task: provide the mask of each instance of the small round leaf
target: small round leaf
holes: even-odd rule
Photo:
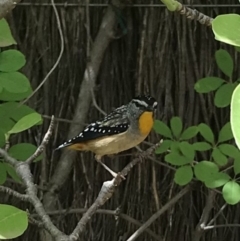
[[[205,183],[206,187],[211,188],[217,188],[224,185],[225,184],[230,180],[230,176],[228,174],[219,172],[220,173],[214,173],[211,177],[210,176],[206,182],[205,180]]]
[[[199,151],[206,151],[211,149],[212,147],[209,143],[205,142],[195,142],[197,143],[193,143],[193,145],[192,145],[194,149],[194,150]]]
[[[212,154],[213,159],[215,163],[216,163],[220,166],[222,166],[226,165],[228,161],[226,156],[223,154],[222,153],[218,148],[214,148]]]
[[[233,60],[231,56],[226,50],[222,49],[215,51],[215,57],[218,67],[223,73],[229,77],[231,77],[233,72]]]
[[[235,159],[234,162],[234,171],[235,175],[236,175],[240,173],[240,159]]]
[[[17,133],[21,132],[28,129],[42,121],[41,115],[37,113],[32,113],[25,116],[18,121],[8,133],[10,134]]]
[[[19,72],[7,72],[9,73],[0,72],[0,85],[5,89],[11,93],[22,93],[27,92],[30,86],[30,84],[28,79],[26,76]]]
[[[1,28],[0,35],[0,47],[4,47],[9,46],[13,44],[16,44],[16,42],[13,37],[11,33],[11,31],[7,22],[5,19],[1,19],[0,22],[0,30]]]
[[[234,181],[228,181],[224,186],[222,190],[223,197],[225,201],[229,204],[233,205],[237,204],[240,200],[240,188],[239,184]]]
[[[192,159],[193,160],[195,155],[195,151],[192,145],[187,142],[181,142],[179,145],[180,150],[182,154],[190,159]]]
[[[201,79],[196,82],[194,89],[199,93],[208,93],[217,89],[226,81],[222,79],[217,77],[207,77],[202,79]]]
[[[198,132],[198,127],[196,126],[192,126],[190,127],[189,127],[185,130],[183,132],[181,136],[181,140],[188,140],[196,136]]]
[[[230,121],[233,134],[234,138],[239,149],[240,149],[240,127],[239,123],[240,117],[240,85],[238,85],[235,89],[232,96],[231,102],[231,106]]]
[[[173,117],[174,118],[171,118],[170,122],[170,126],[173,134],[176,138],[180,138],[179,137],[182,131],[182,127],[183,128],[181,119],[178,117]]]
[[[17,237],[23,234],[27,228],[28,226],[28,220],[27,213],[13,206],[8,205],[4,204],[0,204],[0,239],[12,239]]]
[[[224,15],[219,15],[215,18],[213,19],[212,24],[212,29],[214,33],[215,37],[216,40],[235,46],[240,46],[240,33],[239,29],[240,23],[240,15],[236,14],[222,14]]]
[[[32,155],[33,155],[37,148],[37,147],[29,143],[20,143],[22,144],[17,144],[12,146],[9,150],[9,155],[16,159],[20,161],[24,161]]]
[[[170,128],[163,122],[159,120],[155,120],[153,128],[156,132],[157,133],[165,137],[172,138],[172,134]]]
[[[216,92],[214,98],[214,103],[217,107],[222,108],[226,107],[230,104],[232,95],[233,92],[236,87],[236,83],[232,84],[230,83],[229,83],[222,85]]]
[[[202,123],[198,125],[198,128],[200,133],[206,141],[207,141],[213,144],[214,142],[214,136],[212,131],[209,126],[203,123]]]
[[[155,153],[157,154],[161,154],[165,152],[170,148],[172,141],[170,140],[164,140],[156,150]]]
[[[194,172],[197,179],[204,182],[209,180],[214,173],[218,173],[219,170],[218,167],[215,163],[208,161],[201,161],[201,162],[196,164],[194,167]]]
[[[227,141],[233,138],[233,134],[231,128],[230,122],[227,122],[222,128],[219,133],[218,141],[219,143]]]
[[[192,161],[189,158],[182,156],[177,153],[174,152],[174,153],[167,154],[165,157],[165,161],[173,165],[180,166],[190,163]]]
[[[191,166],[187,165],[188,166],[183,166],[177,169],[177,171],[175,173],[174,179],[175,183],[181,186],[185,185],[191,182],[191,181],[193,177],[193,172]]]
[[[230,144],[222,144],[218,146],[218,148],[223,154],[233,158],[236,159],[240,159],[240,151],[234,146]]]
[[[12,72],[16,71],[20,69],[25,65],[26,61],[25,57],[21,52],[17,50],[11,49],[12,50],[7,50],[0,53],[0,71],[7,72]]]

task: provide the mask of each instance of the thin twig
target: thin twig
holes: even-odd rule
[[[29,202],[29,198],[28,195],[24,194],[22,194],[8,187],[2,186],[0,186],[0,192],[3,192],[7,194],[15,197],[21,200],[22,201]]]
[[[190,186],[188,186],[183,189],[174,197],[168,202],[158,211],[149,218],[143,225],[130,236],[127,240],[127,241],[131,241],[136,240],[136,238],[140,236],[146,229],[147,228],[158,218],[172,206],[181,199],[184,195],[190,191]]]
[[[58,12],[56,7],[55,4],[54,0],[51,0],[51,3],[56,17],[57,25],[60,37],[61,43],[61,47],[59,55],[55,63],[48,73],[47,74],[43,80],[39,85],[28,98],[21,102],[21,104],[24,104],[29,101],[29,99],[33,97],[38,91],[45,83],[48,79],[50,75],[51,75],[58,65],[62,57],[64,50],[64,41],[63,32],[61,26],[61,24]]]
[[[31,163],[38,157],[42,154],[45,149],[45,148],[49,141],[53,131],[54,123],[54,117],[53,115],[48,129],[48,130],[43,139],[42,142],[33,155],[29,157],[26,161],[26,163],[30,164]]]
[[[227,203],[225,203],[220,209],[217,213],[210,221],[206,226],[210,226],[218,217],[223,211],[227,206]]]
[[[219,225],[215,225],[209,226],[204,227],[204,230],[208,230],[216,228],[221,228],[232,227],[236,227],[240,228],[240,224],[223,224]]]

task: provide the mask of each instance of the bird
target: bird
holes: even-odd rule
[[[58,146],[55,150],[58,150],[66,147],[69,149],[79,151],[90,151],[94,153],[96,161],[100,163],[114,178],[118,175],[102,162],[102,157],[108,155],[110,156],[132,148],[144,141],[149,134],[153,126],[156,108],[158,103],[154,97],[147,95],[140,95],[133,98],[128,104],[120,106],[107,115],[101,120],[99,120],[88,125],[78,135]]]

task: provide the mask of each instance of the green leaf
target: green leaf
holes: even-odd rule
[[[240,24],[240,16],[237,14],[225,14],[221,15],[218,15],[212,22],[212,29],[214,33],[215,37],[216,40],[235,46],[240,46],[240,32],[239,28]]]
[[[12,120],[7,114],[4,109],[0,106],[0,129],[3,133],[7,133],[13,126],[15,124]]]
[[[19,209],[13,206],[8,205],[4,204],[0,204],[0,239],[10,239],[15,238],[23,234],[27,228],[28,226],[28,217],[26,212]]]
[[[25,105],[19,105],[19,103],[15,102],[7,102],[1,105],[0,104],[0,108],[4,110],[7,116],[8,116],[15,121],[18,121],[25,116],[32,113],[36,113],[37,112],[33,109]]]
[[[206,181],[205,182],[206,187],[211,188],[217,188],[224,185],[225,184],[230,180],[230,176],[228,174],[224,173],[215,173]]]
[[[236,175],[240,173],[240,159],[235,159],[234,162],[234,171],[235,175]]]
[[[198,132],[198,127],[196,126],[193,126],[189,127],[185,130],[183,132],[181,136],[181,139],[184,140],[188,140],[196,136]]]
[[[217,77],[207,77],[202,79],[201,79],[196,82],[194,89],[199,93],[208,93],[217,89],[226,81],[222,79]]]
[[[207,141],[213,144],[214,142],[214,136],[212,131],[209,126],[203,123],[202,123],[198,125],[198,128],[200,133],[206,141]]]
[[[20,178],[13,167],[6,163],[2,163],[5,165],[5,168],[10,177],[15,181],[19,183],[23,183],[22,182]]]
[[[224,186],[222,190],[223,197],[225,201],[229,204],[233,205],[237,204],[240,200],[240,188],[239,184],[234,181],[228,181]]]
[[[155,153],[157,154],[161,154],[165,152],[170,148],[172,141],[170,140],[164,140],[156,150]]]
[[[176,138],[180,138],[179,137],[182,131],[182,122],[180,118],[178,117],[175,117],[171,118],[170,122],[170,126],[173,134]]]
[[[174,153],[167,154],[165,157],[165,161],[173,165],[180,166],[190,163],[191,161],[190,159],[179,154],[174,152]]]
[[[228,161],[226,156],[222,154],[222,153],[218,148],[214,148],[212,154],[213,159],[215,163],[216,163],[220,166],[222,166],[226,165]]]
[[[234,66],[232,57],[231,56],[227,51],[223,49],[219,49],[219,50],[215,52],[215,57],[218,67],[223,73],[229,77],[231,77],[233,72],[233,66]]]
[[[230,144],[222,144],[218,146],[218,148],[223,154],[233,158],[236,159],[240,159],[240,151],[234,146]]]
[[[18,121],[9,132],[9,134],[22,132],[23,131],[28,129],[37,124],[42,120],[40,115],[37,113],[32,113],[25,116]]]
[[[209,180],[214,173],[218,173],[219,171],[218,167],[215,163],[208,161],[202,161],[198,163],[194,166],[194,172],[197,179],[204,182]]]
[[[2,130],[0,128],[0,148],[2,148],[5,144],[5,136]],[[0,117],[1,119],[1,115]],[[0,125],[1,125],[1,124],[0,123]]]
[[[179,145],[180,150],[183,155],[188,158],[192,160],[194,159],[195,155],[195,151],[192,145],[187,142],[181,142]]]
[[[29,143],[20,143],[22,144],[17,144],[12,146],[9,150],[9,154],[14,158],[21,161],[24,161],[32,155],[33,155],[37,148],[37,147]]]
[[[157,133],[165,137],[172,138],[172,134],[170,128],[163,122],[159,120],[155,120],[153,128],[156,132]]]
[[[194,149],[194,150],[199,151],[206,151],[211,149],[212,147],[209,143],[205,142],[195,142],[197,143],[193,143],[193,145],[192,145]]]
[[[240,149],[240,127],[239,123],[240,117],[240,85],[238,85],[235,89],[232,96],[231,103],[230,121],[233,134],[234,138],[239,149]]]
[[[22,93],[15,93],[9,92],[5,89],[3,89],[3,90],[0,94],[0,100],[7,101],[19,101],[24,99],[28,97],[32,93],[32,89],[30,85],[28,89],[26,92]]]
[[[20,69],[25,65],[26,61],[25,57],[20,51],[16,50],[7,50],[0,53],[0,71],[7,72],[12,72],[16,71]]]
[[[230,122],[227,122],[222,128],[219,133],[218,142],[219,143],[227,141],[232,139],[233,138],[233,134],[231,128]]]
[[[7,176],[7,174],[6,169],[4,164],[0,162],[0,185],[4,184],[6,180]]]
[[[23,93],[27,92],[30,86],[30,85],[29,81],[26,76],[19,72],[7,72],[9,73],[0,72],[0,85],[5,89],[10,92],[15,93]]]
[[[236,83],[230,84],[232,83],[228,83],[221,86],[216,92],[214,98],[214,103],[217,107],[222,108],[226,107],[230,104],[232,95],[233,92],[236,87]]]
[[[172,141],[171,146],[170,145],[171,152],[175,152],[179,154],[180,150],[179,146],[180,142],[176,141]]]
[[[11,31],[7,22],[5,19],[1,19],[0,22],[0,30],[1,28],[0,35],[0,47],[4,47],[9,46],[13,44],[16,44],[16,42],[12,36]]]
[[[187,165],[188,166],[183,166],[177,169],[175,173],[174,179],[175,183],[181,186],[185,185],[191,182],[191,181],[193,177],[193,172],[191,166]]]

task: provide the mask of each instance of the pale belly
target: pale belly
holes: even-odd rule
[[[142,142],[147,136],[147,135],[142,136],[129,134],[130,133],[126,132],[124,133],[115,135],[107,137],[102,138],[104,139],[98,138],[100,139],[93,141],[95,142],[90,141],[87,145],[89,150],[100,156],[114,154],[127,150],[136,146]]]

